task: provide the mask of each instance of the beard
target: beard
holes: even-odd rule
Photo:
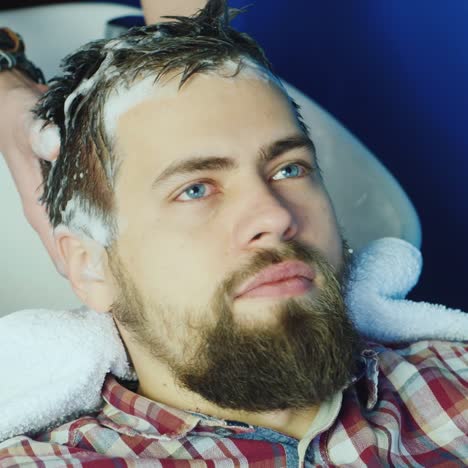
[[[347,243],[343,239],[343,265],[338,273],[318,250],[293,240],[284,243],[280,249],[258,250],[248,265],[232,274],[218,285],[210,303],[198,313],[195,308],[183,317],[165,304],[148,304],[114,251],[110,257],[110,263],[120,294],[112,309],[114,317],[131,335],[134,340],[155,358],[167,364],[179,386],[194,393],[222,408],[239,411],[260,412],[290,409],[305,409],[319,404],[350,384],[356,369],[362,341],[347,315],[344,299],[350,266]],[[275,305],[259,304],[263,308],[268,307],[277,320],[270,320],[267,324],[250,321],[248,327],[237,319],[234,310],[234,292],[246,280],[265,268],[287,260],[298,260],[310,265],[317,273],[313,290],[302,295],[279,300]],[[188,332],[176,351],[170,347],[175,342],[154,326],[159,316],[161,325],[170,331],[184,322]],[[211,317],[204,321],[198,317]]]

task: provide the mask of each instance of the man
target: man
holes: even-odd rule
[[[467,460],[465,390],[462,379],[463,345],[442,342],[418,343],[395,350],[362,343],[347,316],[342,297],[347,285],[347,249],[320,173],[317,155],[298,111],[253,40],[229,28],[224,2],[213,0],[195,17],[134,31],[112,42],[102,41],[85,46],[67,60],[65,76],[53,83],[37,112],[59,127],[62,140],[61,153],[55,163],[43,163],[44,199],[67,277],[81,300],[96,311],[111,311],[139,379],[135,389],[109,375],[103,389],[103,410],[33,437],[19,437],[0,445],[0,462],[55,462],[60,458],[94,466],[111,461],[114,465],[139,466],[232,466],[295,466],[330,465],[463,466]]]

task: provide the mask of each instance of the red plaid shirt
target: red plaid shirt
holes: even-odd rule
[[[362,371],[351,386],[343,392],[341,403],[325,425],[300,441],[271,429],[218,419],[169,407],[138,395],[108,374],[102,392],[104,403],[101,411],[78,419],[38,435],[17,436],[0,444],[0,468],[9,468],[18,466],[53,467],[263,467],[359,466],[364,467],[392,466],[401,467],[464,467],[468,465],[468,379],[467,344],[438,341],[422,341],[390,348],[371,343],[362,356]]]

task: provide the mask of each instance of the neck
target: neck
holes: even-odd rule
[[[303,437],[314,420],[320,406],[311,406],[303,409],[291,408],[280,410],[257,412],[237,410],[222,408],[200,396],[200,395],[178,385],[168,365],[148,355],[131,341],[127,331],[121,327],[118,328],[128,348],[132,348],[132,361],[139,380],[137,393],[151,400],[180,410],[202,414],[220,419],[237,421],[252,425],[269,428],[298,439]]]
[[[313,406],[303,409],[290,409],[259,412],[241,411],[222,408],[204,399],[199,395],[195,394],[176,385],[164,366],[156,365],[152,370],[152,375],[157,375],[158,379],[144,379],[144,373],[137,371],[140,381],[137,393],[149,399],[180,410],[202,414],[224,420],[239,421],[247,424],[269,428],[300,440],[305,434],[317,415],[320,406]]]

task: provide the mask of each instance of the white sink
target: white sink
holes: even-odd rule
[[[298,90],[285,83],[290,93],[302,107],[302,112],[316,146],[327,186],[346,237],[353,248],[358,249],[373,239],[389,236],[403,238],[419,248],[421,244],[421,228],[417,214],[411,202],[396,180],[372,154],[331,116]],[[23,217],[20,202],[4,161],[0,157],[0,211],[2,218],[0,233],[0,316],[24,308],[71,308],[79,304],[66,281],[57,274],[39,240]],[[25,40],[28,56],[42,68],[48,79],[58,73],[60,60],[66,55],[88,41],[104,37],[105,25],[109,19],[125,15],[140,14],[138,9],[105,3],[76,3],[0,12],[0,25],[7,26],[21,34]]]

